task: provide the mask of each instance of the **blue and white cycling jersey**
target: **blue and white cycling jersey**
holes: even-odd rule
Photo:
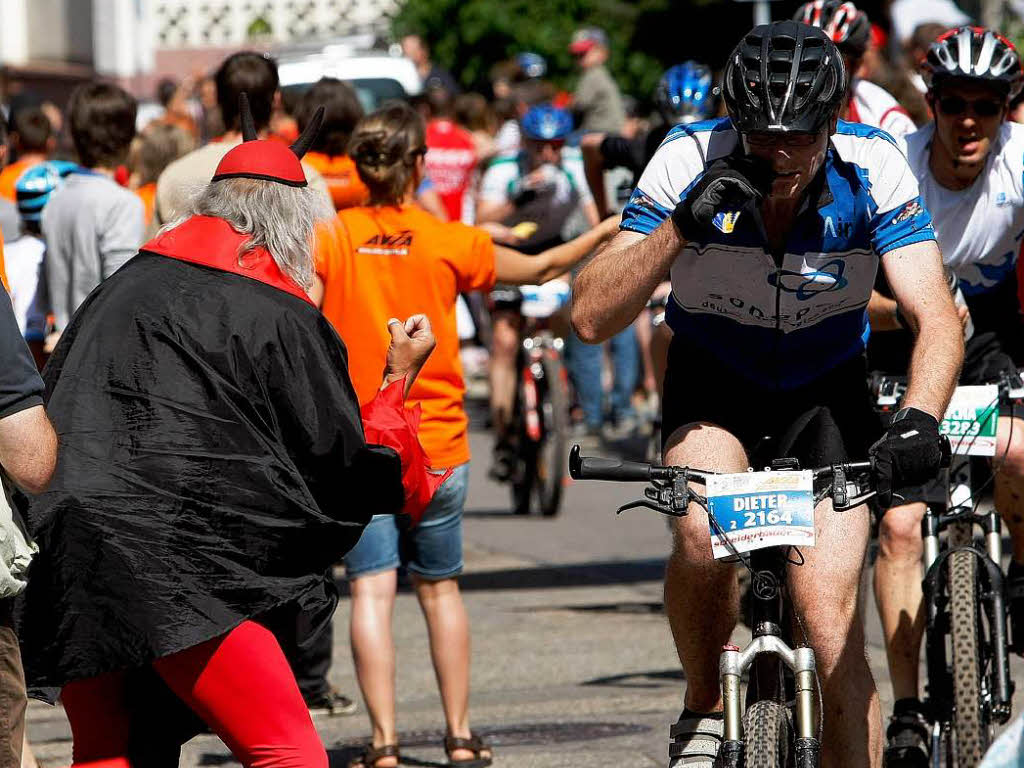
[[[889,135],[876,128],[840,121],[828,149],[823,175],[813,184],[788,238],[780,265],[766,251],[759,230],[749,213],[719,213],[715,223],[718,229],[701,242],[689,243],[676,257],[671,272],[673,292],[665,318],[674,332],[718,358],[725,366],[766,388],[787,389],[802,386],[863,351],[868,333],[867,310],[880,256],[905,245],[934,239],[931,218],[918,195],[918,184],[903,154]],[[621,228],[647,235],[659,226],[713,161],[737,151],[738,135],[727,118],[677,127],[667,137],[644,172],[623,215]]]

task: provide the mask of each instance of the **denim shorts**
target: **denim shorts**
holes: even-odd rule
[[[454,577],[463,570],[462,543],[462,516],[468,489],[469,463],[455,467],[452,476],[439,488],[418,525],[413,528],[406,516],[374,515],[364,530],[357,544],[343,559],[349,579],[395,569],[402,565],[411,573],[427,580],[435,581]]]

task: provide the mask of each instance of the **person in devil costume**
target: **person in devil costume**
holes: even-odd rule
[[[434,346],[429,323],[423,316],[388,323],[392,339],[381,397],[360,409],[348,376],[346,347],[306,295],[314,274],[312,243],[317,220],[333,214],[323,197],[310,192],[299,161],[320,125],[317,116],[293,147],[257,139],[243,98],[244,142],[224,156],[211,183],[197,195],[186,218],[166,229],[91,294],[65,331],[44,374],[50,412],[60,438],[61,460],[50,488],[27,505],[28,525],[39,546],[19,618],[27,680],[37,698],[62,699],[74,736],[74,766],[176,765],[181,744],[205,724],[220,736],[244,767],[327,768],[326,754],[273,631],[292,627],[300,611],[312,626],[330,620],[337,594],[324,572],[357,542],[372,513],[421,512],[444,477],[430,474],[415,434],[417,415],[403,408],[403,392]]]

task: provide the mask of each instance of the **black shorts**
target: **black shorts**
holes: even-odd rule
[[[490,308],[492,312],[502,310],[520,312],[523,301],[523,296],[519,287],[515,285],[501,284],[497,284],[491,291],[488,296]]]
[[[863,356],[858,356],[838,366],[810,384],[793,390],[780,391],[764,387],[745,378],[677,334],[671,343],[665,379],[662,418],[663,445],[676,429],[690,423],[703,422],[713,423],[734,435],[744,447],[753,467],[760,469],[776,458],[796,457],[803,468],[824,466],[834,462],[866,460],[869,446],[881,435],[880,423],[872,404]]]

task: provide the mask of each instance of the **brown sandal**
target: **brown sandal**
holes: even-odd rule
[[[378,761],[387,757],[394,757],[400,764],[400,751],[397,744],[389,744],[378,747],[374,747],[371,743],[366,746],[361,754],[351,760],[348,764],[348,768],[375,768]]]
[[[468,739],[449,735],[445,736],[444,746],[450,765],[459,768],[486,768],[492,764],[493,749],[477,735],[472,733]],[[474,754],[473,758],[458,760],[453,759],[452,754],[457,750],[467,750]],[[487,756],[482,756],[483,751],[489,753]]]

